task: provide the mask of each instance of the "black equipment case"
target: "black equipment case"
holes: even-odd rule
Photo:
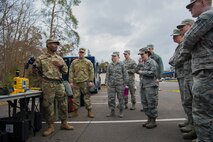
[[[23,120],[11,117],[6,117],[8,118],[1,118],[0,121],[0,129],[1,131],[5,131],[8,135],[8,138],[9,142],[25,142],[29,136],[30,132],[30,120],[28,119],[23,119]]]

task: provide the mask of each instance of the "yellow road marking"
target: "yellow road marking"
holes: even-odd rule
[[[0,102],[0,106],[6,105],[8,103],[6,102]]]
[[[163,90],[161,91],[171,92],[180,93],[180,90]]]

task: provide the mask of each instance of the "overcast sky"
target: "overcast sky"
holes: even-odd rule
[[[171,35],[173,30],[183,19],[187,18],[191,18],[190,12],[184,7],[188,4],[190,0],[82,0],[79,6],[73,8],[73,12],[79,21],[79,25],[77,31],[79,32],[81,39],[80,46],[90,50],[92,55],[96,56],[99,62],[103,60],[106,61],[111,61],[111,55],[113,51],[119,51],[120,53],[121,60],[124,60],[123,53],[124,50],[131,50],[131,57],[137,61],[139,57],[137,54],[139,49],[146,46],[148,44],[154,44],[155,52],[161,56],[164,63],[165,69],[169,69],[168,60],[172,56],[177,44],[173,43]]]

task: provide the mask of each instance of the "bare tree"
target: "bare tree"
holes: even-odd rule
[[[44,18],[44,23],[46,26],[48,30],[49,27],[49,37],[45,31],[46,38],[51,37],[55,38],[60,39],[61,42],[64,43],[59,51],[60,56],[61,55],[64,55],[70,52],[75,48],[77,48],[79,44],[80,38],[77,32],[75,31],[77,27],[78,23],[78,22],[75,16],[73,15],[71,7],[79,5],[80,1],[81,0],[43,0],[44,5],[46,6],[42,11]]]
[[[73,15],[71,7],[79,5],[80,0],[43,0],[44,6],[45,4],[45,9],[41,10],[44,18],[40,18],[36,15],[36,11],[34,6],[34,1],[24,0],[0,0],[0,63],[0,81],[7,82],[14,77],[15,71],[17,69],[23,69],[24,64],[30,56],[36,56],[40,55],[44,48],[42,48],[42,38],[45,34],[46,38],[53,37],[60,39],[63,44],[60,49],[59,54],[64,55],[70,52],[74,49],[77,48],[80,40],[79,34],[75,31],[77,27],[78,22],[75,16]],[[41,24],[43,26],[37,26]],[[38,21],[37,19],[42,19]]]
[[[41,51],[41,42],[42,36],[40,31],[35,25],[36,20],[35,13],[34,9],[30,6],[33,6],[32,1],[24,0],[1,0],[0,3],[1,7],[0,8],[0,40],[0,54],[0,64],[2,68],[0,70],[0,80],[4,82],[8,81],[9,78],[14,76],[15,70],[16,69],[22,69],[24,64],[30,56],[34,55],[37,56]]]

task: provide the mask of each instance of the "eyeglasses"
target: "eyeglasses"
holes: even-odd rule
[[[142,56],[145,54],[143,53],[139,54]]]
[[[128,54],[123,54],[126,55]]]
[[[81,51],[80,51],[79,53],[85,53]]]

